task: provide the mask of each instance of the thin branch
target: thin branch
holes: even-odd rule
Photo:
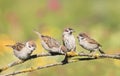
[[[111,58],[116,59],[120,59],[120,54],[97,54],[95,55],[82,53],[78,53],[78,56],[85,56],[92,57],[96,57],[97,59],[100,58]]]
[[[8,65],[1,68],[0,67],[0,72],[7,70],[7,69],[16,65],[21,64],[29,60],[34,59],[39,57],[52,56],[53,56],[53,55],[52,55],[48,53],[44,53],[40,54],[37,54],[33,55],[28,59],[24,61],[18,61],[20,60],[16,61],[15,61],[9,64]],[[98,58],[96,59],[103,58],[107,58],[120,59],[120,55],[118,54],[110,54],[112,55],[106,54],[101,54],[99,55],[95,55],[94,57]],[[93,55],[89,54],[81,53],[77,53],[79,54],[75,56],[82,56],[93,57]],[[60,53],[59,55],[61,55]],[[55,54],[54,57],[55,56],[56,56]],[[63,54],[62,53],[62,55],[63,55]],[[89,59],[89,58],[88,57],[88,59]]]
[[[2,76],[7,76],[16,75],[21,73],[25,73],[30,72],[41,69],[50,67],[60,65],[63,63],[53,63],[55,64],[50,64],[45,66],[41,66],[34,68],[31,67],[31,68],[19,71],[18,71],[5,75]]]
[[[97,55],[96,58],[92,58],[89,56],[94,56],[90,54],[80,53],[79,52],[78,56],[87,56],[91,58],[76,58],[72,61],[69,61],[67,64],[80,61],[85,61],[94,60],[98,59],[107,58],[120,59],[120,55],[119,54],[117,55],[118,54],[111,55],[105,54]],[[59,62],[60,63],[49,64],[45,66],[40,66],[33,68],[35,67],[31,67],[31,68],[19,71],[16,71],[2,76],[8,76],[15,75],[23,73],[31,72],[42,69],[56,66],[61,65],[63,65],[63,63]]]
[[[34,68],[34,67],[29,68],[24,70],[18,71],[17,71],[4,75],[1,76],[8,76],[15,75],[23,73],[31,72],[42,69],[56,66],[61,65],[63,65],[63,63],[59,62],[58,63],[50,64],[49,64],[45,66],[39,66]],[[83,60],[92,60],[96,58],[80,58],[77,60],[69,61],[67,64],[80,61]]]
[[[48,53],[44,53],[40,54],[37,54],[33,55],[32,54],[30,58],[24,61],[18,60],[11,63],[1,68],[0,67],[0,72],[7,70],[7,69],[16,65],[21,64],[29,60],[34,59],[39,57],[52,56]]]

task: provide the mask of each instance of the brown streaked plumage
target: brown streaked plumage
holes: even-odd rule
[[[48,47],[52,48],[53,47],[59,48],[60,44],[58,41],[48,36],[46,36],[42,35],[41,37],[43,40],[48,46]]]
[[[22,51],[20,50],[25,47],[25,44],[17,42],[16,44],[12,45],[7,45],[5,46],[10,47],[18,51]]]
[[[98,44],[96,45],[101,46],[99,43],[92,39],[87,39],[89,38],[86,39],[89,43],[94,44]]]
[[[86,38],[87,41],[92,44],[98,44],[96,45],[101,46],[97,41],[93,39],[88,35],[85,33],[80,33],[79,36]]]
[[[39,32],[35,31],[34,31],[40,38],[41,39],[41,43],[44,49],[48,51],[51,55],[62,54],[64,53],[64,49],[61,49],[61,44],[55,39],[49,36],[41,35]]]
[[[97,42],[97,41],[93,39],[85,33],[80,33],[78,37],[77,36],[80,46],[81,46],[85,49],[89,50],[91,52],[95,52],[93,51],[99,50],[100,53],[104,54],[104,52],[102,51],[100,47],[102,46]]]
[[[25,60],[29,58],[32,53],[35,49],[36,47],[36,43],[35,45],[34,41],[29,41],[25,43],[25,44],[18,42],[13,45],[5,45],[12,48],[13,48],[14,55],[21,60]]]
[[[61,47],[61,51],[62,49],[65,54],[67,51],[68,51],[66,47],[63,45]]]

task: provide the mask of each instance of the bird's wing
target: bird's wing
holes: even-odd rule
[[[51,38],[51,44],[55,47],[60,47],[60,43],[55,39]]]
[[[98,46],[101,46],[98,42],[93,39],[89,38],[87,38],[87,41],[92,44],[98,44]]]
[[[62,35],[62,41],[64,46],[65,46],[64,37],[64,35]]]
[[[13,49],[16,49],[17,51],[21,51],[21,48],[22,50],[25,46],[25,44],[21,43],[17,42],[19,43],[15,43],[17,44],[13,45]]]
[[[26,46],[25,45],[24,43],[17,42],[16,44],[12,45],[7,45],[5,46],[10,47],[18,51],[19,51]]]
[[[41,40],[42,33],[41,35],[38,31],[33,30],[34,33],[38,35]]]
[[[66,47],[62,45],[61,48],[61,49],[64,53],[68,52],[68,51]]]
[[[42,36],[42,40],[49,46],[47,47],[53,48],[54,47],[58,47],[56,48],[60,47],[60,43],[56,40],[55,39],[48,36]]]

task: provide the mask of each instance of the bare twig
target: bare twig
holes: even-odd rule
[[[96,58],[92,58],[89,56],[93,56],[91,54],[79,53],[78,56],[87,56],[91,58],[76,58],[75,60],[71,61],[70,60],[67,64],[80,61],[84,61],[87,60],[85,61],[98,59],[107,58],[120,59],[120,56],[116,54],[112,55],[105,54],[97,55],[96,54]],[[45,66],[40,66],[33,68],[32,66],[31,68],[19,71],[16,71],[2,76],[8,76],[15,75],[23,73],[31,72],[42,69],[56,66],[61,65],[63,65],[63,63],[59,62],[60,63],[49,64]]]
[[[41,66],[34,68],[31,67],[31,68],[19,71],[18,71],[8,74],[2,76],[9,76],[18,74],[23,73],[31,72],[37,70],[50,67],[60,65],[63,63],[53,63],[55,64],[50,64],[45,66]]]
[[[43,53],[41,54],[37,54],[33,55],[28,59],[24,61],[18,60],[19,61],[15,61],[1,68],[0,67],[0,72],[7,70],[7,69],[16,65],[21,64],[29,60],[40,57],[51,56],[49,53]]]
[[[61,65],[63,65],[63,63],[59,62],[58,63],[50,64],[49,64],[45,66],[39,66],[34,68],[32,67],[24,70],[18,71],[17,71],[4,75],[1,76],[8,76],[15,75],[23,73],[31,72],[42,69],[56,66]],[[77,62],[81,60],[92,60],[96,58],[79,58],[79,60],[77,60],[69,61],[68,64],[70,63]]]
[[[111,58],[116,59],[120,59],[120,54],[97,54],[95,55],[94,56],[95,57],[98,59],[99,58]],[[78,52],[78,56],[83,56],[94,57],[91,54],[79,53]]]
[[[36,54],[36,55],[33,55],[28,59],[24,61],[15,61],[7,65],[7,66],[4,66],[4,67],[0,68],[0,72],[1,72],[8,69],[8,68],[15,66],[15,65],[21,64],[31,59],[38,58],[39,57],[51,56],[51,54],[48,53]],[[101,54],[99,55],[99,54],[95,55],[94,57],[97,57],[92,59],[100,59],[100,58],[113,58],[113,59],[120,59],[120,55],[119,54],[111,54],[111,55],[110,54]],[[78,55],[75,56],[87,56],[87,57],[93,57],[93,55],[90,54],[86,54],[86,53],[78,53]],[[85,60],[89,60],[90,59],[91,60],[91,58],[87,58],[87,59],[85,59]],[[81,58],[80,60],[82,60]],[[61,55],[61,54],[60,55]],[[62,54],[63,55],[63,54]],[[83,60],[84,60],[84,59]]]

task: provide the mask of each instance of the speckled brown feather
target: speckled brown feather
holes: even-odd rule
[[[52,38],[49,36],[45,36],[36,31],[33,31],[46,43],[49,48],[58,47],[56,48],[60,47],[60,43],[53,38]]]
[[[12,45],[5,45],[12,48],[18,51],[22,51],[20,50],[25,47],[25,44],[17,42],[16,44]]]
[[[98,46],[102,46],[100,44],[93,39],[86,38],[87,41],[92,44],[97,44]]]
[[[79,36],[86,38],[91,38],[85,33],[80,33]]]
[[[48,36],[44,36],[42,35],[41,37],[44,42],[49,46],[47,47],[53,48],[51,47],[55,47],[59,48],[60,47],[60,43],[54,39]]]
[[[85,33],[80,33],[79,35],[85,38],[86,38],[87,41],[92,44],[98,44],[98,46],[101,46],[97,41],[93,39]]]
[[[61,48],[61,49],[65,54],[67,52],[67,48],[66,47],[62,45]]]

